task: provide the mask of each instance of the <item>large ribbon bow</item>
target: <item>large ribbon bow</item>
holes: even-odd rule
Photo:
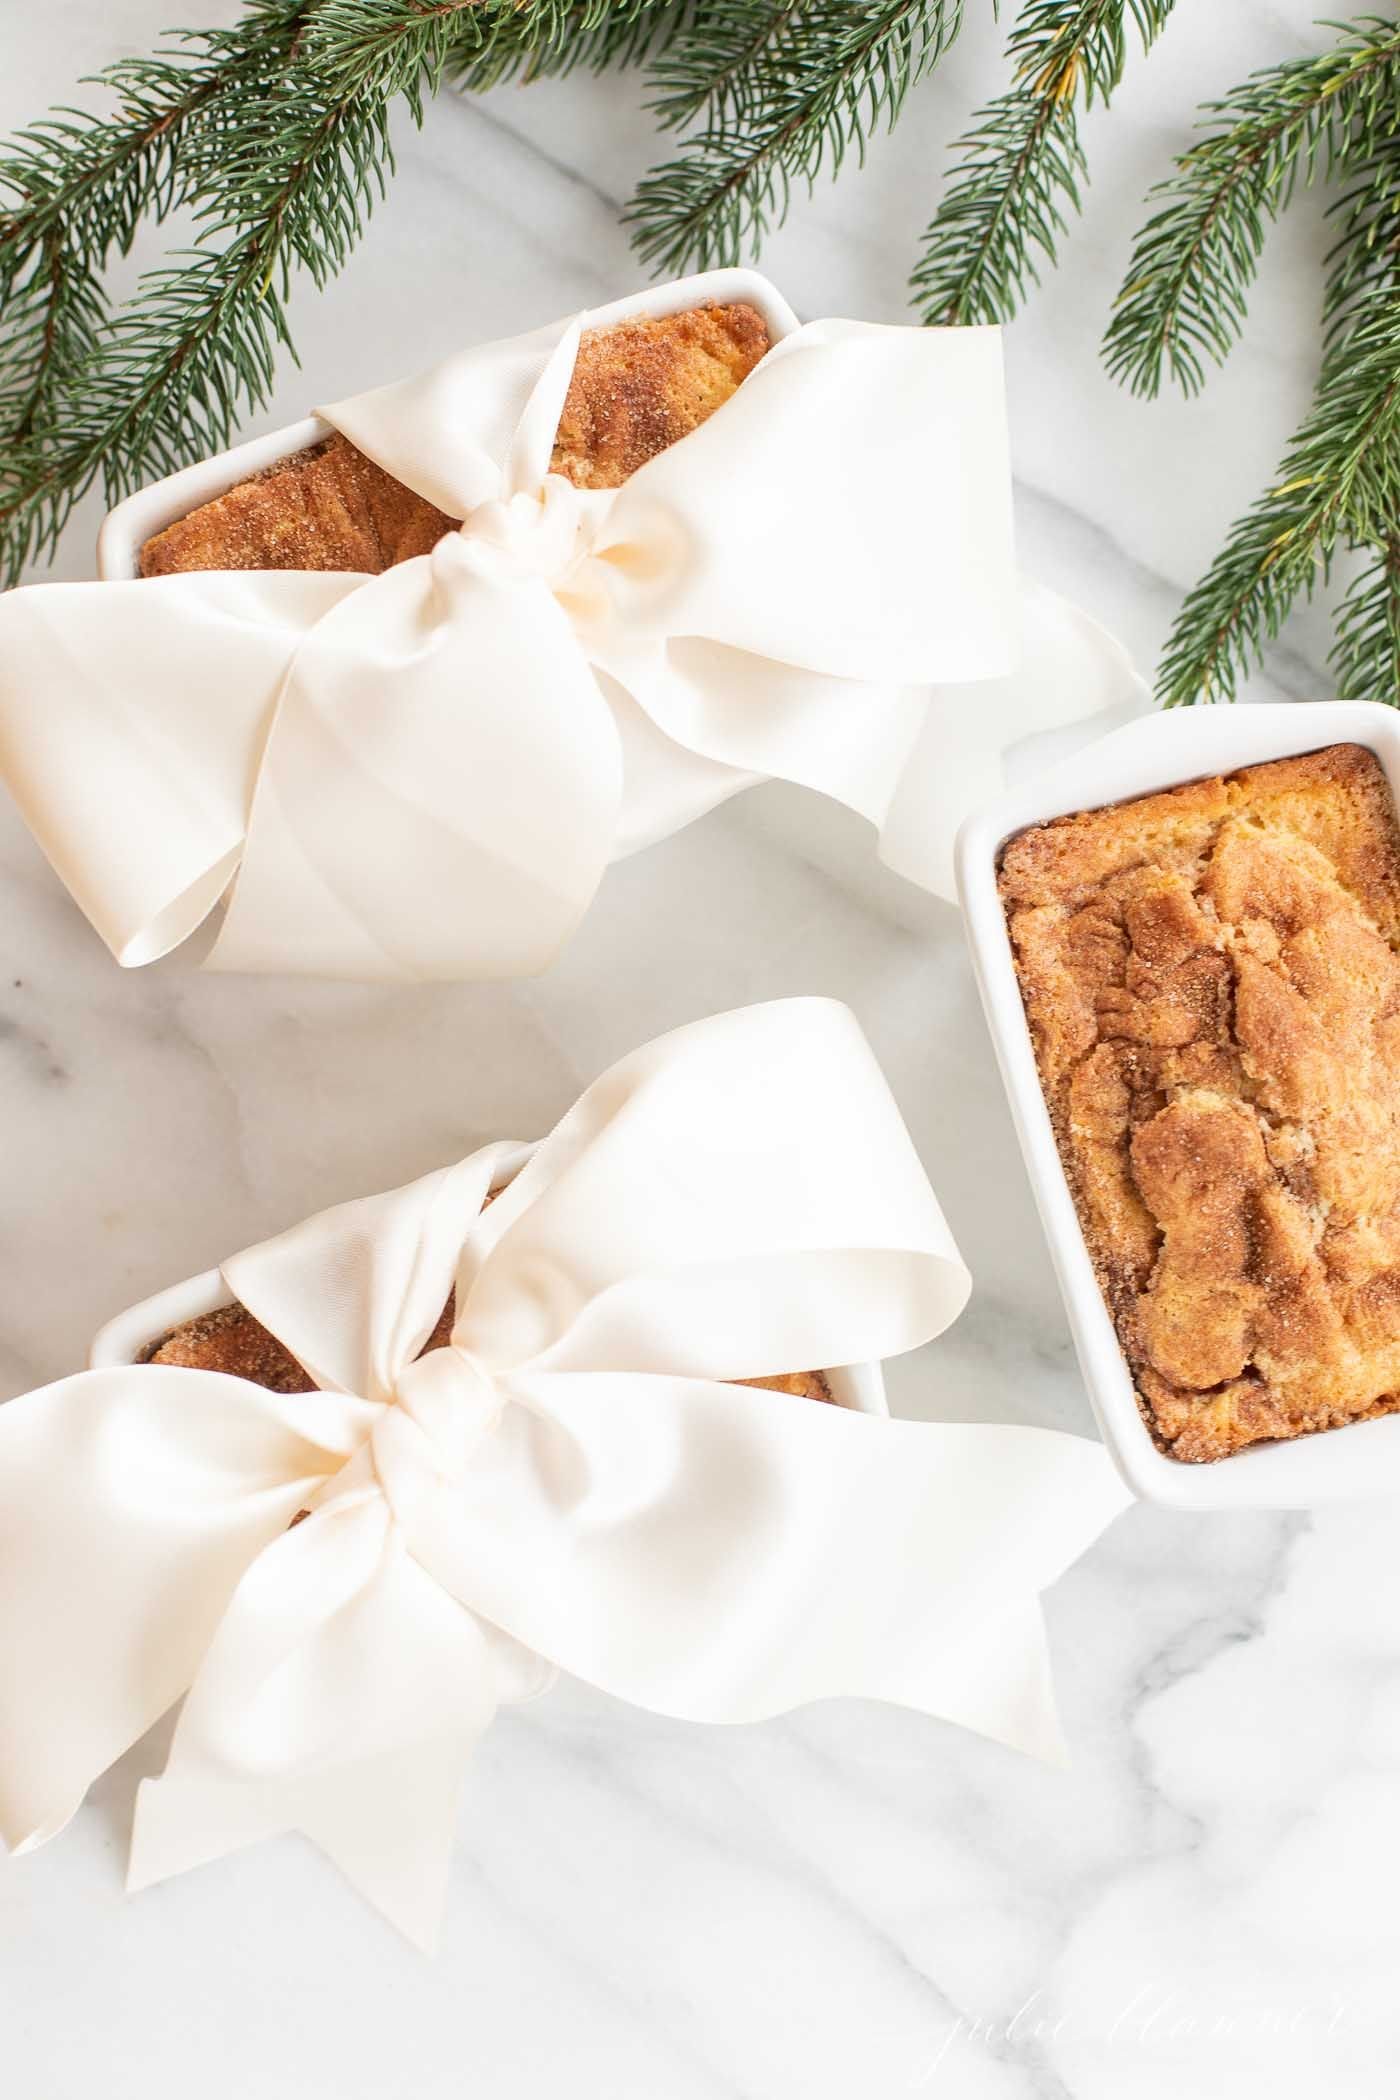
[[[1112,692],[1128,691],[1119,651],[1045,592],[1016,602],[999,343],[995,330],[929,330],[822,320],[786,333],[727,404],[612,492],[582,492],[547,468],[585,316],[457,355],[425,374],[322,411],[326,420],[414,490],[464,522],[431,551],[377,576],[249,571],[28,588],[0,600],[0,768],[45,851],[119,962],[146,963],[186,939],[234,884],[211,965],[371,978],[504,977],[546,965],[583,914],[609,861],[671,831],[754,779],[771,775],[818,789],[885,825],[896,866],[947,891],[948,842],[1007,741],[1096,704],[1109,654]],[[930,687],[993,680],[940,716],[929,747]],[[1034,662],[1010,680],[1026,627]]]
[[[225,1264],[228,1289],[296,1354],[319,1390],[283,1397],[227,1375],[146,1364],[88,1371],[0,1407],[0,1835],[25,1848],[61,1828],[93,1779],[188,1689],[165,1774],[140,1789],[130,1873],[139,1886],[289,1827],[305,1831],[414,1939],[430,1939],[441,1903],[466,1754],[500,1702],[537,1690],[554,1664],[662,1715],[738,1723],[839,1693],[893,1700],[1042,1753],[1057,1747],[1038,1597],[1126,1499],[1098,1445],[1047,1430],[902,1422],[721,1381],[879,1358],[921,1344],[957,1316],[969,1281],[870,1048],[844,1006],[801,999],[724,1015],[656,1041],[598,1079],[537,1149],[495,1145],[403,1189],[331,1211]],[[419,1356],[453,1286],[457,1305],[450,1346]]]

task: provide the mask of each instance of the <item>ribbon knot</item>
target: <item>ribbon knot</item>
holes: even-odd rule
[[[504,1399],[491,1376],[469,1353],[451,1343],[406,1366],[397,1376],[393,1399],[378,1418],[370,1439],[375,1471],[394,1516],[411,1531],[428,1494],[436,1494],[444,1483],[460,1483],[478,1446],[500,1418]]]
[[[593,544],[612,499],[608,492],[582,491],[560,475],[550,473],[535,492],[524,489],[485,501],[471,510],[456,533],[445,535],[430,555],[434,580],[451,594],[454,578],[468,576],[495,586],[535,579],[548,588],[570,621],[580,641],[601,642],[611,608],[606,563],[594,557]]]
[[[483,502],[470,511],[455,536],[447,534],[434,553],[434,561],[457,554],[475,555],[489,548],[499,557],[498,570],[506,575],[537,575],[552,587],[562,582],[584,552],[585,527],[590,515],[589,496],[560,475],[549,474],[537,492],[522,490]],[[590,508],[596,515],[597,497]]]

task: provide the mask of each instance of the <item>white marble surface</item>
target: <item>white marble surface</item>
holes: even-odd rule
[[[119,1875],[135,1775],[160,1761],[158,1740],[133,1752],[54,1847],[0,1869],[0,2090],[26,2100],[365,2100],[387,2094],[690,2100],[947,2092],[962,2100],[1379,2100],[1400,2068],[1395,1867],[1400,1850],[1400,1547],[1390,1507],[1200,1520],[1133,1509],[1049,1599],[1072,1769],[1049,1772],[933,1722],[848,1703],[742,1732],[686,1730],[570,1688],[497,1724],[474,1765],[442,1957],[430,1966],[378,1925],[311,1850],[289,1839],[125,1902]],[[893,1372],[901,1410],[1088,1425],[1087,1412],[952,914],[870,871],[852,883],[854,819],[823,866],[783,790],[765,790],[613,873],[582,937],[551,975],[527,987],[399,992],[197,977],[184,962],[119,974],[6,808],[0,808],[0,1290],[0,1397],[77,1366],[92,1328],[121,1305],[326,1202],[407,1177],[487,1136],[538,1132],[610,1058],[670,1023],[745,1000],[801,989],[849,999],[881,1052],[976,1279],[974,1303],[950,1336]],[[1149,71],[1136,62],[1111,131],[1090,125],[1096,182],[1065,266],[1030,303],[1008,343],[1025,560],[1152,658],[1183,589],[1268,471],[1310,385],[1323,224],[1308,200],[1272,242],[1246,343],[1199,404],[1138,405],[1103,378],[1094,349],[1148,181],[1184,136],[1196,97],[1314,36],[1304,0],[1185,0]],[[461,338],[504,332],[638,281],[615,215],[652,146],[634,91],[580,80],[435,107],[353,268],[323,299],[297,302],[304,371],[285,375],[271,421],[393,374]],[[997,33],[981,8],[963,43],[866,170],[797,209],[765,260],[799,309],[893,318],[948,135],[998,76]],[[69,94],[76,74],[152,40],[170,0],[66,0],[61,9],[4,11],[0,129]],[[1325,692],[1323,625],[1310,617],[1271,664],[1273,689],[1294,697]],[[60,573],[90,574],[91,506],[69,533]]]

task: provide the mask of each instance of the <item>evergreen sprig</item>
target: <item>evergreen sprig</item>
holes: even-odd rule
[[[1393,672],[1395,640],[1394,578],[1389,574],[1400,447],[1400,304],[1384,295],[1327,353],[1312,410],[1284,455],[1277,481],[1233,529],[1222,551],[1183,604],[1160,668],[1159,695],[1168,707],[1203,699],[1234,699],[1241,675],[1261,661],[1266,643],[1277,636],[1292,605],[1326,579],[1341,547],[1375,545],[1384,557],[1355,587],[1339,640],[1341,684],[1348,697],[1396,698],[1397,688],[1377,679],[1377,670]]]
[[[325,236],[309,186],[322,165],[297,182],[298,153],[311,150],[293,106],[280,109],[275,142],[245,122],[250,109],[266,109],[283,90],[308,6],[260,0],[236,29],[183,34],[150,60],[121,62],[96,78],[117,103],[117,115],[98,121],[67,111],[20,136],[0,165],[10,211],[0,223],[0,580],[12,583],[26,563],[53,547],[74,505],[100,477],[110,497],[226,438],[238,399],[263,399],[271,361],[256,345],[268,318],[281,312],[275,292],[264,313],[254,313],[283,254]],[[101,274],[112,255],[127,252],[142,216],[159,220],[179,205],[195,205],[202,243],[186,267],[148,275],[130,306],[112,315]],[[200,203],[216,174],[220,204]],[[270,221],[255,224],[259,184]],[[230,246],[227,257],[212,252],[222,235]]]
[[[1159,669],[1158,695],[1167,706],[1234,696],[1296,605],[1331,577],[1342,554],[1361,559],[1338,612],[1331,664],[1341,696],[1400,701],[1400,25],[1371,15],[1341,25],[1332,48],[1257,72],[1223,101],[1207,105],[1208,132],[1154,193],[1159,206],[1141,233],[1104,342],[1108,368],[1137,392],[1152,396],[1167,377],[1192,394],[1238,341],[1266,233],[1301,185],[1335,174],[1348,184],[1335,206],[1323,310],[1324,356],[1312,407],[1285,452],[1273,484],[1240,520],[1178,614]]]
[[[391,149],[381,113],[332,104],[288,109],[279,153],[229,151],[230,188],[220,204],[200,211],[201,244],[143,276],[136,299],[116,314],[64,390],[62,420],[11,439],[0,489],[0,547],[8,576],[55,541],[74,505],[99,478],[108,500],[228,444],[242,412],[264,406],[272,389],[278,347],[293,348],[284,307],[293,268],[303,268],[321,285],[341,267],[377,194],[382,194]]]
[[[1152,193],[1162,201],[1138,238],[1105,340],[1108,369],[1139,393],[1156,394],[1165,371],[1189,394],[1201,387],[1207,360],[1220,362],[1238,338],[1268,228],[1286,207],[1298,186],[1340,166],[1372,161],[1379,147],[1395,138],[1400,107],[1400,26],[1371,16],[1346,27],[1334,49],[1257,72],[1228,98],[1205,106],[1212,125],[1205,138],[1178,159],[1175,174]]]
[[[223,134],[229,99],[266,74],[270,56],[289,50],[302,10],[264,7],[239,31],[190,34],[148,59],[121,61],[99,77],[115,104],[115,114],[101,119],[62,109],[19,135],[0,158],[0,575],[11,581],[26,558],[52,544],[81,488],[47,483],[44,461],[56,443],[55,432],[81,380],[101,359],[111,316],[102,276],[112,256],[127,253],[143,216],[161,219],[193,194]]]
[[[644,180],[626,214],[639,255],[660,274],[730,263],[757,252],[767,231],[785,215],[795,186],[810,191],[821,174],[833,174],[852,151],[863,161],[870,135],[896,122],[912,85],[929,72],[961,28],[962,0],[702,0],[673,29],[652,64],[653,110],[663,128],[683,134],[679,151]]]
[[[1068,212],[1081,210],[1081,185],[1088,171],[1078,127],[1078,108],[1109,100],[1125,69],[1131,22],[1146,50],[1164,27],[1175,0],[1026,0],[1007,44],[1014,85],[979,112],[972,128],[957,143],[951,181],[925,234],[923,252],[911,280],[916,307],[930,324],[967,324],[1009,320],[1040,273],[1036,255],[1053,264]]]

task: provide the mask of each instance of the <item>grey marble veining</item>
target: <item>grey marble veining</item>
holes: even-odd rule
[[[430,1966],[394,1939],[298,1841],[270,1844],[126,1903],[119,1878],[134,1779],[161,1761],[159,1732],[103,1781],[69,1833],[36,1858],[0,1866],[0,2091],[19,2100],[378,2100],[607,2094],[609,2100],[881,2100],[916,2092],[992,2100],[1382,2100],[1400,2068],[1394,1866],[1400,1847],[1400,1543],[1382,1505],[1299,1516],[1194,1517],[1130,1510],[1047,1602],[1072,1765],[1044,1770],[943,1725],[852,1701],[742,1731],[698,1731],[625,1710],[574,1684],[497,1723],[470,1773],[443,1955]],[[408,1177],[490,1136],[539,1132],[614,1055],[702,1011],[792,991],[833,992],[855,1006],[886,1065],[977,1283],[965,1319],[891,1377],[901,1411],[1090,1426],[953,914],[877,871],[843,811],[816,837],[793,791],[768,788],[616,871],[564,961],[532,985],[411,992],[199,977],[184,958],[135,974],[113,967],[7,806],[0,807],[0,1397],[77,1366],[94,1325],[126,1303],[327,1202]],[[1245,341],[1199,401],[1135,402],[1105,377],[1095,350],[1149,184],[1187,133],[1195,100],[1320,35],[1301,0],[1184,0],[1149,67],[1135,58],[1113,119],[1088,126],[1095,181],[1066,258],[1007,337],[1021,542],[1027,565],[1089,608],[1150,664],[1185,588],[1270,471],[1312,385],[1324,224],[1309,198],[1270,241]],[[400,136],[402,173],[353,266],[324,297],[296,303],[303,370],[285,369],[267,424],[395,374],[464,337],[507,332],[639,281],[615,214],[654,148],[648,119],[628,85],[577,80],[438,105]],[[949,138],[1002,73],[988,8],[866,167],[797,207],[764,262],[800,310],[894,319]],[[169,0],[76,0],[5,22],[0,128],[26,121],[90,67],[151,43]],[[1256,689],[1295,698],[1325,693],[1326,620],[1301,617]],[[92,503],[67,535],[58,574],[91,574]]]

